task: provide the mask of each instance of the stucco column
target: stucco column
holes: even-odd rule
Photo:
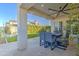
[[[55,29],[55,20],[51,20],[51,32],[53,33]]]
[[[26,19],[27,15],[26,17],[27,11],[27,10],[20,7],[18,9],[18,30],[17,41],[17,45],[19,50],[22,50],[27,48],[27,19],[26,21],[27,17]]]

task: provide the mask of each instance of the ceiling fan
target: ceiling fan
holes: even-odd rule
[[[74,9],[79,8],[79,6],[71,8],[72,9],[67,9],[65,8],[69,5],[68,4],[67,2],[63,7],[60,6],[58,10],[52,9],[53,8],[48,8],[48,10],[57,12],[55,13],[56,17],[55,18],[59,16],[60,14],[61,13],[66,14],[70,14],[66,11]],[[52,15],[53,15],[53,14],[52,13]]]
[[[65,11],[68,11],[64,9],[68,6],[68,3],[67,3],[62,7],[60,6],[58,10],[53,9],[49,8],[47,9],[51,11],[56,11],[58,13],[55,13],[57,18],[60,14],[61,13],[68,14],[70,14]],[[70,10],[69,8],[68,10]]]

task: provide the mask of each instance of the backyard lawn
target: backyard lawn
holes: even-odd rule
[[[17,37],[15,36],[13,37],[8,37],[7,40],[9,42],[13,42],[17,41]],[[28,34],[28,38],[32,38],[37,37],[40,35],[38,34]]]
[[[37,37],[40,35],[37,33],[35,34],[28,34],[28,38],[32,38]]]
[[[9,42],[15,42],[17,39],[16,35],[15,37],[8,37],[7,40]]]

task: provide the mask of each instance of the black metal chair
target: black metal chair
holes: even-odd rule
[[[69,44],[69,39],[68,41],[69,35],[66,31],[66,33],[63,41],[60,37],[58,41],[57,39],[57,47],[62,49],[66,50],[66,49]]]
[[[46,42],[45,47],[50,47],[52,51],[54,49],[56,45],[55,44],[56,40],[55,42],[55,36],[51,34],[53,33],[50,32],[45,32],[45,40],[46,40],[45,44]]]
[[[45,43],[45,32],[40,32],[40,46],[44,45]]]

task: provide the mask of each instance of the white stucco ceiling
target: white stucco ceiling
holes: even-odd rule
[[[37,9],[49,15],[56,15],[54,14],[58,12],[55,11],[51,11],[47,9],[49,8],[54,9],[56,10],[59,10],[60,5],[62,7],[67,3],[25,3],[21,5],[27,9],[28,9],[32,7]],[[60,12],[60,16],[65,15],[67,14],[61,13]],[[68,9],[69,3],[68,6],[64,9]],[[68,11],[66,12],[70,13],[72,12]],[[79,5],[79,4],[78,3],[78,5]],[[79,9],[78,8],[78,10],[79,10]]]
[[[43,11],[44,12],[51,15],[52,14],[56,13],[57,12],[48,10],[48,8],[54,9],[57,10],[59,9],[59,7],[64,5],[66,4],[62,4],[50,3],[45,3],[47,4],[43,3],[45,4],[42,3],[40,4],[35,5],[35,9],[36,8]],[[43,5],[43,6],[42,7],[42,5]]]
[[[57,12],[54,11],[52,12],[47,9],[50,8],[58,10],[60,6],[62,7],[66,4],[62,3],[34,3],[36,4],[32,3],[26,3],[28,4],[23,4],[22,6],[28,9],[28,8],[33,7],[42,11],[48,14],[52,14]]]

